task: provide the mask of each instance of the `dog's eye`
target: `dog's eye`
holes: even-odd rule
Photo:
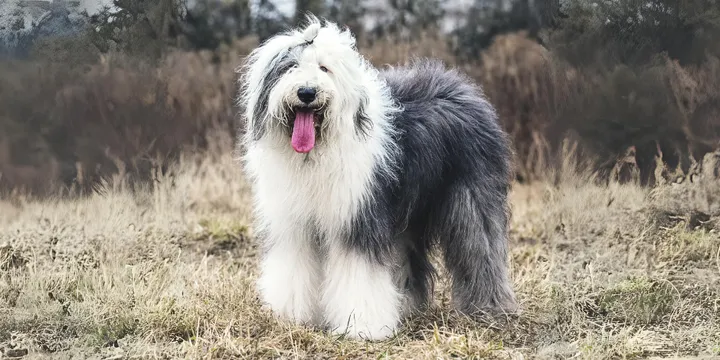
[[[326,72],[326,73],[330,71],[327,68],[327,67],[321,65],[320,67],[319,67],[321,71]]]

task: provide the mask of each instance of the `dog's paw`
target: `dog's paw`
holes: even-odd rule
[[[267,302],[263,306],[269,310],[278,318],[283,321],[289,322],[302,325],[312,325],[318,323],[316,320],[316,312],[313,306],[301,300],[293,300],[291,298],[286,301],[278,301],[278,299],[272,299],[275,301]]]
[[[318,324],[317,315],[318,311],[317,306],[317,301],[308,293],[306,289],[300,289],[289,285],[281,286],[264,284],[266,286],[259,286],[261,305],[263,309],[268,310],[275,316],[281,320],[298,324],[305,325]]]

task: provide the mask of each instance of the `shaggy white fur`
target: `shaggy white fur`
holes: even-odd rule
[[[243,69],[241,105],[245,110],[244,165],[253,187],[256,237],[263,247],[258,288],[263,302],[282,318],[299,323],[320,325],[353,338],[382,339],[392,335],[403,317],[427,303],[432,293],[433,267],[429,260],[431,246],[438,244],[444,248],[446,266],[452,274],[453,303],[463,312],[515,310],[516,305],[507,270],[507,198],[510,175],[510,146],[493,109],[475,85],[455,70],[447,70],[439,62],[419,61],[409,66],[377,72],[358,52],[350,32],[310,16],[306,27],[273,36],[251,53]]]

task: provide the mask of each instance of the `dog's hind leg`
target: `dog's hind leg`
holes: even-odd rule
[[[487,187],[474,186],[472,181],[463,182],[459,180],[449,187],[431,217],[430,230],[439,240],[444,252],[445,264],[451,275],[452,281],[452,300],[455,307],[460,311],[467,314],[486,311],[492,313],[513,312],[518,309],[510,281],[507,258],[508,252],[507,235],[506,231],[508,215],[506,208],[506,195],[503,189],[492,191]]]
[[[422,311],[427,306],[432,290],[433,283],[432,278],[434,271],[433,267],[429,260],[429,246],[414,234],[416,233],[408,230],[398,235],[395,240],[399,250],[396,257],[397,261],[395,273],[395,281],[396,285],[404,294],[404,298],[402,308],[402,315],[407,316],[418,310]]]

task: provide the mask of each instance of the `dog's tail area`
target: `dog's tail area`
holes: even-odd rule
[[[508,215],[506,204],[506,193],[501,189],[493,189],[470,182],[457,181],[454,186],[448,188],[443,200],[432,217],[431,230],[439,240],[444,254],[445,264],[452,276],[452,299],[456,309],[466,314],[474,314],[479,312],[500,313],[515,313],[518,308],[509,275],[507,260],[508,253],[507,234]]]

